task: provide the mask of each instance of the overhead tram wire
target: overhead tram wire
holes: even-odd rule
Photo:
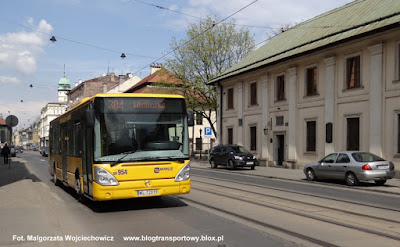
[[[198,37],[202,35],[223,22],[228,19],[247,8],[259,0],[254,0],[254,1],[250,3],[238,10],[233,13],[220,21],[213,24],[213,25],[197,35],[191,39],[185,42],[181,45],[170,51],[164,55],[157,59],[151,63],[140,69],[133,74],[136,74],[152,65],[153,64],[166,57],[175,51],[179,48],[185,45],[194,40]]]
[[[207,19],[192,15],[182,12],[178,11],[162,6],[156,4],[152,4],[141,0],[130,0],[132,1],[144,4],[149,6],[168,11],[183,15],[189,17],[195,18],[201,20],[207,20]],[[280,27],[263,26],[259,25],[250,25],[231,23],[226,23],[226,25],[239,26],[253,28],[260,28],[274,30],[278,30],[282,28]],[[325,28],[342,27],[350,27],[348,26],[342,26],[330,25],[327,25],[323,26],[314,26],[302,27],[298,27],[296,28],[313,29]],[[354,3],[358,5],[358,2]],[[361,0],[364,1],[366,0]]]
[[[205,20],[203,18],[196,16],[191,15],[181,12],[167,8],[159,5],[153,4],[139,0],[131,0],[137,2],[150,6],[155,7],[159,9],[165,10],[173,12],[184,15],[189,17],[196,18],[201,20]]]
[[[132,56],[146,58],[153,59],[156,57],[153,57],[137,54],[126,52],[125,52],[114,50],[107,48],[78,41],[77,41],[59,36],[57,35],[53,35],[51,40],[53,42],[57,41],[55,38],[74,43],[94,48],[111,52],[115,53],[128,55]],[[21,24],[17,24],[20,26],[31,29],[44,34],[49,35],[50,35],[50,33],[44,32],[41,31],[36,28]],[[54,41],[52,39],[54,38]]]

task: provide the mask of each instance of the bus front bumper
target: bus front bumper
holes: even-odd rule
[[[93,199],[97,201],[127,199],[143,197],[149,197],[170,195],[177,194],[186,194],[190,192],[191,186],[190,179],[185,181],[175,182],[174,179],[164,179],[160,180],[151,180],[129,181],[125,181],[119,182],[119,186],[103,186],[93,181]]]

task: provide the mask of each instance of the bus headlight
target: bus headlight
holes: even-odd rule
[[[94,166],[94,180],[99,184],[105,186],[114,186],[119,185],[119,184],[116,178],[106,170],[104,168],[96,166],[95,168]]]
[[[175,178],[175,182],[185,181],[189,179],[190,179],[190,163],[189,163],[185,165],[179,172],[176,176]]]

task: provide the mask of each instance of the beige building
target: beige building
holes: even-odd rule
[[[275,37],[212,82],[217,85],[219,105],[218,116],[218,140],[222,143],[233,143],[242,144],[258,156],[262,165],[299,168],[306,163],[321,159],[330,152],[344,150],[359,150],[372,152],[394,162],[397,172],[400,168],[400,1],[382,0],[367,0],[353,2],[304,22]]]

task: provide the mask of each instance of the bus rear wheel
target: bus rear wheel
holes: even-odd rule
[[[58,179],[57,178],[56,167],[54,164],[54,168],[53,181],[56,187],[57,186],[60,184],[60,183]]]
[[[76,172],[75,175],[75,190],[77,194],[81,194],[81,183],[79,173],[80,172]]]

